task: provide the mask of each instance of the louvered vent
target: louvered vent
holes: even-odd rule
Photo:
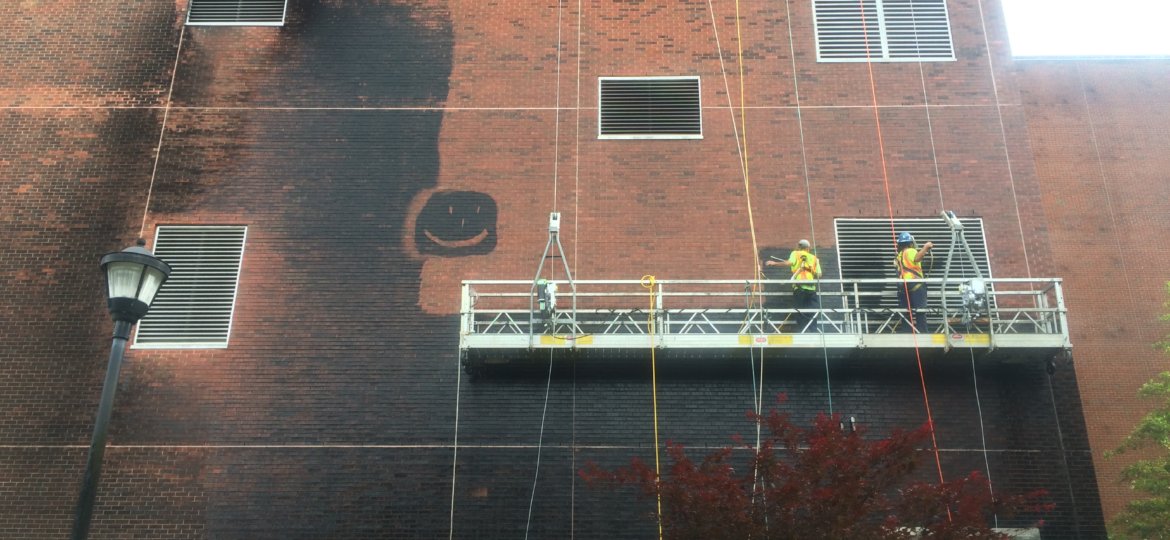
[[[619,139],[650,138],[702,138],[700,91],[700,81],[698,77],[650,77],[646,78],[602,77],[599,81],[599,138]]]
[[[247,227],[237,226],[163,226],[158,228],[153,253],[173,267],[172,275],[159,292],[149,313],[139,324],[135,346],[150,348],[214,348],[227,347]]]
[[[954,56],[946,0],[813,0],[818,61],[829,62],[954,60]]]
[[[926,278],[942,278],[951,241],[951,231],[942,218],[893,219],[893,233],[889,218],[837,218],[835,222],[839,261],[842,279],[865,279],[898,278],[893,262],[896,255],[895,234],[905,231],[911,233],[920,246],[929,241],[936,244],[922,262]],[[964,236],[985,279],[992,277],[981,218],[959,218],[964,226]],[[957,290],[959,282],[977,275],[960,246],[956,246],[948,278],[956,281],[954,287],[949,287],[948,306],[958,306],[962,303]],[[863,300],[863,307],[897,307],[896,286],[868,286],[867,293],[880,293]],[[931,290],[930,306],[942,306],[937,290]]]
[[[286,0],[191,0],[187,21],[187,25],[221,25],[276,26],[283,25],[286,8]]]

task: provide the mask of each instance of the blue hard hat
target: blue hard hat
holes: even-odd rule
[[[913,236],[907,232],[901,232],[897,238],[897,244],[908,244],[913,242],[914,240]]]

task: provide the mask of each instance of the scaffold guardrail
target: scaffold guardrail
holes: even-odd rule
[[[756,347],[793,348],[995,348],[1068,350],[1071,346],[1060,278],[985,279],[975,298],[967,281],[932,279],[911,280],[928,286],[927,334],[912,334],[906,309],[898,307],[896,292],[905,283],[899,279],[825,279],[817,281],[820,309],[804,310],[791,307],[793,280],[657,280],[651,284],[640,280],[557,281],[556,310],[538,310],[540,292],[527,280],[471,280],[462,282],[460,342],[463,351],[499,349],[600,348],[604,349],[691,348],[711,349]]]

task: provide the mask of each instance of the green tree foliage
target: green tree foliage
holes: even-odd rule
[[[580,474],[590,486],[634,486],[649,500],[661,495],[663,536],[672,539],[832,539],[853,538],[878,539],[978,539],[1007,538],[989,529],[988,521],[993,512],[1005,516],[1021,511],[1045,512],[1053,506],[1037,502],[1045,495],[1039,491],[1025,496],[993,497],[986,479],[977,472],[940,484],[909,481],[926,453],[929,430],[925,426],[913,431],[897,430],[885,439],[865,439],[863,430],[842,430],[839,416],[820,415],[808,429],[793,425],[788,416],[772,410],[765,417],[749,413],[750,419],[763,423],[769,434],[762,439],[758,453],[737,440],[742,453],[733,457],[733,446],[717,450],[697,462],[690,460],[681,445],[667,443],[668,467],[658,482],[653,467],[635,458],[628,467],[607,471],[590,462]],[[743,456],[754,456],[744,464]]]
[[[1115,518],[1112,524],[1112,536],[1122,539],[1133,538],[1150,540],[1159,539],[1170,540],[1170,372],[1163,372],[1157,377],[1143,385],[1139,391],[1139,396],[1160,400],[1159,407],[1147,414],[1117,449],[1108,455],[1115,455],[1139,449],[1153,450],[1157,454],[1154,458],[1140,460],[1125,467],[1120,476],[1129,483],[1132,489],[1146,497],[1129,502],[1125,510]]]
[[[1138,461],[1122,469],[1121,478],[1128,482],[1133,490],[1146,496],[1129,503],[1124,511],[1111,522],[1111,536],[1118,539],[1170,540],[1170,371],[1162,373],[1142,386],[1138,393],[1141,397],[1157,401],[1156,407],[1145,416],[1117,449],[1106,455],[1111,456],[1138,450],[1149,452],[1155,457]],[[1164,351],[1170,354],[1170,336],[1156,345]],[[1170,321],[1170,312],[1160,318],[1165,321]],[[1170,281],[1165,286],[1170,297]],[[1164,306],[1170,310],[1170,300]]]

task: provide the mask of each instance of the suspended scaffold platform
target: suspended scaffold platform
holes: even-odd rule
[[[820,310],[792,309],[792,280],[644,280],[558,281],[503,281],[479,280],[463,282],[460,329],[461,356],[466,367],[550,357],[549,351],[571,350],[574,358],[637,358],[655,347],[659,358],[668,361],[672,354],[713,361],[746,355],[748,351],[762,350],[771,358],[853,358],[877,360],[919,354],[923,357],[945,357],[957,352],[1010,362],[1048,360],[1071,349],[1065,305],[1059,278],[962,280],[925,279],[908,281],[925,283],[930,293],[926,315],[930,333],[913,333],[907,311],[898,307],[895,291],[905,283],[901,279],[818,280]]]

